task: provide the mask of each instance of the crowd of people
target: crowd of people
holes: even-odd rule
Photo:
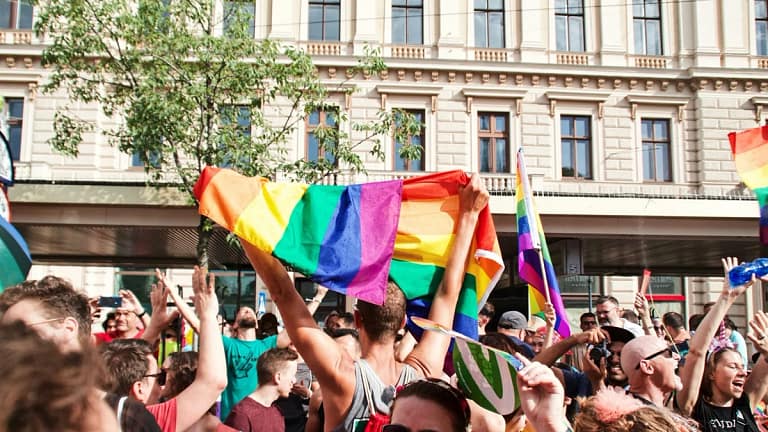
[[[221,320],[213,275],[195,267],[192,280],[193,306],[189,305],[159,270],[150,295],[151,312],[129,291],[121,291],[122,305],[101,318],[102,308],[62,278],[51,276],[6,288],[0,295],[0,374],[0,432],[11,431],[383,431],[387,432],[532,431],[755,431],[762,430],[768,390],[768,315],[759,311],[751,318],[745,339],[728,316],[729,310],[755,280],[733,288],[726,277],[718,298],[686,324],[680,314],[671,311],[657,318],[644,295],[638,294],[632,307],[623,308],[614,296],[598,297],[594,313],[586,312],[580,316],[580,331],[562,339],[554,330],[555,310],[549,303],[542,316],[528,317],[516,310],[498,312],[490,302],[481,307],[478,322],[481,343],[516,356],[521,365],[515,378],[520,408],[502,415],[480,406],[461,390],[462,384],[445,372],[451,338],[439,332],[425,332],[418,341],[404,331],[406,298],[396,284],[389,282],[382,306],[358,300],[354,313],[331,313],[321,327],[314,316],[327,291],[322,286],[308,303],[300,296],[284,266],[273,257],[243,241],[244,252],[267,287],[283,321],[272,314],[258,315],[251,307],[241,307],[230,326]],[[460,193],[458,226],[442,280],[427,318],[444,327],[451,328],[479,212],[487,205],[488,194],[476,175]],[[181,349],[186,326],[196,333],[194,350]],[[725,257],[723,264],[725,275],[738,261]],[[746,340],[753,344],[755,357],[747,359]],[[101,320],[103,331],[95,332],[91,325]]]

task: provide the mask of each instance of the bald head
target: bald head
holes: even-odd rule
[[[661,339],[655,336],[649,335],[637,337],[627,343],[623,348],[621,358],[621,365],[623,369],[628,377],[631,383],[635,375],[639,372],[637,368],[641,360],[666,348],[667,344]]]
[[[675,372],[680,358],[678,354],[664,342],[664,340],[655,336],[646,335],[634,339],[625,345],[622,354],[621,364],[624,371],[627,376],[631,391],[645,396],[659,406],[663,405],[664,395],[674,390],[682,390],[682,384],[680,378]]]

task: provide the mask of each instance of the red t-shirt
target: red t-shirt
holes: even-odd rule
[[[120,339],[113,336],[105,332],[93,333],[96,340],[96,344],[99,345],[113,341],[113,340]],[[145,329],[139,329],[138,333],[130,339],[140,339],[143,335]]]
[[[224,424],[244,432],[285,432],[285,421],[283,415],[275,405],[268,407],[262,405],[250,397],[245,397],[243,400],[234,406]]]
[[[177,414],[177,406],[176,397],[166,402],[147,406],[147,410],[154,416],[160,428],[164,432],[176,432]]]

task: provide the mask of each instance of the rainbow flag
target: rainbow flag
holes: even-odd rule
[[[518,152],[516,183],[516,195],[517,202],[516,213],[518,236],[518,266],[520,278],[529,284],[529,296],[530,314],[535,314],[544,310],[547,297],[539,251],[543,257],[544,265],[550,300],[555,309],[556,315],[555,330],[563,337],[570,337],[570,328],[560,293],[556,276],[549,252],[539,216],[536,212],[526,170],[522,147]]]
[[[342,294],[351,295],[374,304],[383,304],[400,211],[402,181],[398,180],[347,186],[310,185],[295,183],[275,183],[260,177],[245,177],[231,170],[206,167],[194,187],[194,193],[199,203],[199,212],[260,249],[273,255],[314,281]]]
[[[732,132],[728,135],[737,171],[744,184],[750,188],[756,195],[760,209],[760,243],[768,246],[768,144],[768,125],[739,132]]]
[[[402,204],[390,275],[403,291],[408,301],[407,316],[426,317],[433,297],[441,281],[455,235],[459,209],[459,187],[468,184],[470,179],[465,172],[457,170],[414,177],[403,181]],[[471,248],[466,273],[456,311],[453,329],[471,338],[477,338],[477,314],[505,269],[490,209],[486,207],[480,214]],[[418,338],[421,333],[421,329],[409,320],[408,327]]]

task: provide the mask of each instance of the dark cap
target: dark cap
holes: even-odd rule
[[[521,313],[517,311],[507,311],[502,314],[498,322],[498,327],[508,329],[525,329],[527,326],[527,320],[525,316]]]
[[[626,343],[633,339],[634,339],[635,335],[631,332],[625,329],[620,327],[610,326],[601,326],[600,328],[606,332],[607,332],[610,342],[621,342]]]

